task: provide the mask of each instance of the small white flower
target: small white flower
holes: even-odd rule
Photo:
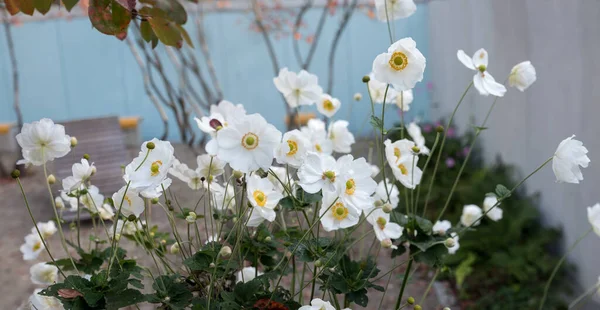
[[[198,190],[205,187],[206,181],[202,182],[203,175],[199,174],[199,169],[194,170],[190,169],[187,165],[182,163],[175,159],[172,166],[169,170],[169,174],[183,182],[187,183],[190,188],[194,190]]]
[[[336,179],[340,174],[340,172],[335,159],[329,155],[320,155],[313,152],[309,152],[306,157],[304,164],[299,169],[297,173],[299,180],[299,184],[303,189],[305,191],[309,193],[316,193],[321,190],[331,192],[337,192]]]
[[[217,183],[213,183],[209,186],[213,196],[213,205],[217,210],[224,211],[231,208],[235,207],[235,192],[234,188],[232,184],[228,184],[227,188]]]
[[[53,235],[57,232],[57,227],[54,221],[50,220],[52,221],[37,223],[37,226],[41,234],[44,239],[47,239]],[[39,234],[34,226],[31,230],[32,235],[33,234]]]
[[[426,59],[416,47],[416,43],[411,37],[398,40],[389,47],[387,52],[377,56],[374,61],[372,70],[376,79],[384,83],[392,84],[397,91],[403,91],[411,89],[419,82],[423,79],[423,75],[426,64]]]
[[[301,105],[311,105],[314,103],[319,101],[323,92],[322,88],[318,85],[318,77],[303,70],[298,73],[290,72],[287,67],[280,70],[278,77],[274,78],[273,81],[278,91],[282,93],[290,107],[295,108]]]
[[[162,191],[161,185],[167,178],[169,169],[171,168],[175,160],[173,146],[167,141],[162,141],[155,138],[150,141],[143,142],[139,155],[131,163],[126,166],[124,178],[125,182],[131,182],[128,188],[137,190],[141,193],[147,190],[152,191]],[[147,146],[150,143],[154,144],[154,149],[148,149]]]
[[[70,137],[66,135],[64,126],[55,123],[46,117],[38,121],[31,123],[24,123],[20,133],[16,135],[16,139],[22,150],[22,154],[26,163],[29,163],[38,166],[42,165],[46,162],[65,156],[71,149]]]
[[[226,162],[234,169],[246,173],[256,170],[260,168],[267,170],[271,165],[273,160],[275,147],[280,143],[282,135],[280,131],[270,124],[259,114],[244,115],[244,117],[218,132],[216,139],[219,145],[217,157]]]
[[[108,204],[103,204],[98,210],[99,216],[104,220],[111,220],[113,219],[115,214],[113,208]]]
[[[308,125],[303,127],[299,130],[304,134],[310,145],[309,149],[317,153],[327,155],[331,155],[333,151],[333,145],[331,140],[329,140],[324,122],[318,119],[310,119],[307,124]]]
[[[397,96],[396,97],[396,104],[400,110],[401,109],[404,113],[410,110],[410,104],[414,101],[414,97],[412,89],[408,90],[399,92]]]
[[[488,62],[488,55],[485,49],[482,48],[475,52],[472,58],[469,58],[463,50],[458,50],[457,55],[459,61],[468,68],[475,71],[479,71],[473,76],[473,84],[480,94],[486,96],[490,94],[496,96],[501,97],[505,94],[506,90],[505,86],[497,82],[487,70]]]
[[[306,139],[304,134],[300,130],[294,129],[294,130],[287,132],[283,135],[282,142],[276,147],[275,154],[277,162],[281,164],[288,164],[293,167],[298,168],[303,163],[310,146],[310,142]]]
[[[267,175],[267,179],[273,184],[275,188],[285,196],[287,196],[287,192],[285,190],[284,186],[290,188],[294,185],[294,181],[291,174],[288,174],[288,169],[282,167],[272,166],[270,169],[277,177],[270,173]]]
[[[386,158],[396,179],[402,183],[402,185],[410,189],[414,189],[420,182],[422,177],[422,170],[417,165],[419,157],[412,153],[412,148],[415,144],[411,141],[404,139],[396,141],[393,144],[389,139],[384,142],[385,146]]]
[[[537,79],[536,75],[536,71],[534,67],[530,61],[525,61],[518,64],[513,67],[509,76],[509,85],[516,88],[521,91],[523,91],[533,84]]]
[[[151,187],[142,191],[139,193],[142,197],[150,199],[161,197],[165,190],[169,188],[172,183],[172,179],[168,178],[164,180],[159,184],[155,187]]]
[[[55,297],[45,296],[39,294],[43,289],[35,289],[33,293],[29,298],[29,302],[32,309],[41,310],[64,310],[64,308],[61,301]]]
[[[229,124],[244,117],[247,114],[242,104],[235,105],[227,100],[221,100],[218,105],[211,105],[210,110],[210,116],[200,118],[202,119],[195,118],[196,121],[199,127],[203,132],[207,133],[213,138],[206,144],[205,148],[208,154],[212,155],[216,155],[218,151],[218,144],[214,137],[216,136],[217,130],[229,126]]]
[[[374,178],[379,174],[380,170],[378,166],[376,165],[370,164],[371,172],[371,177]]]
[[[252,174],[247,181],[247,196],[248,200],[253,207],[250,211],[251,213],[248,221],[247,226],[252,227],[256,227],[265,220],[272,222],[275,220],[276,216],[274,209],[283,197],[283,196],[280,192],[276,191],[272,183],[267,178],[261,178],[255,174]]]
[[[590,161],[587,155],[588,151],[583,145],[581,141],[573,139],[575,135],[572,136],[562,141],[557,148],[552,161],[552,168],[558,182],[574,183],[578,183],[583,180],[583,176],[579,167],[587,168]]]
[[[65,204],[63,199],[59,196],[58,196],[56,197],[55,198],[55,205],[57,209],[61,209],[65,208]]]
[[[373,226],[374,231],[376,236],[379,241],[382,241],[386,239],[397,239],[401,237],[404,228],[397,224],[390,221],[390,214],[385,212],[380,209],[375,209],[368,217],[367,219]]]
[[[341,106],[341,104],[340,100],[331,96],[327,94],[323,94],[320,99],[317,103],[317,110],[322,114],[329,118],[333,117],[334,114],[338,111]]]
[[[222,100],[216,105],[211,105],[210,110],[210,115],[215,115],[217,114],[222,116],[224,120],[223,126],[227,128],[228,124],[246,115],[246,111],[242,104],[238,104],[236,105],[226,100]]]
[[[44,285],[50,285],[54,284],[57,280],[58,276],[58,269],[56,266],[52,265],[43,262],[41,263],[37,263],[30,267],[30,277],[31,281],[35,284]]]
[[[214,137],[216,135],[217,129],[220,129],[226,125],[227,123],[222,115],[218,113],[216,113],[209,116],[204,116],[200,118],[194,118],[200,130]]]
[[[371,196],[375,191],[377,184],[371,177],[370,165],[366,162],[365,158],[359,158],[355,160],[352,155],[346,155],[339,158],[336,164],[337,164],[341,172],[340,176],[336,178],[337,186],[340,190],[339,195],[340,200],[346,205],[353,207],[358,210],[362,210],[370,208],[373,204],[373,199]]]
[[[432,229],[433,231],[433,233],[440,235],[445,235],[448,229],[450,229],[452,226],[450,221],[446,220],[441,220],[443,221],[438,221],[434,224]]]
[[[492,220],[494,221],[498,221],[502,219],[503,215],[503,210],[497,205],[496,205],[498,201],[497,197],[494,195],[495,196],[490,195],[485,198],[483,202],[483,211],[488,213],[485,215]],[[491,211],[487,211],[491,209]]]
[[[587,207],[587,212],[588,220],[592,226],[593,228],[595,233],[599,236],[600,236],[600,203],[597,203],[591,207]]]
[[[367,86],[368,86],[370,96],[374,103],[382,104],[385,98],[385,103],[390,104],[394,103],[397,99],[398,94],[393,87],[388,87],[388,84],[382,82],[376,79],[373,73],[369,74],[370,79]],[[386,93],[386,88],[387,88],[387,94]]]
[[[318,298],[316,298],[312,300],[310,305],[303,306],[298,309],[299,310],[336,310],[336,308],[329,302],[328,301],[324,301]]]
[[[263,273],[259,271],[257,272],[255,267],[244,267],[243,269],[236,274],[236,282],[248,282],[252,281],[255,277],[257,275],[259,276],[263,274]]]
[[[126,217],[133,214],[137,218],[144,212],[145,208],[144,201],[135,190],[127,187],[128,186],[124,186],[112,195],[112,199],[116,209],[121,211],[122,214]]]
[[[454,241],[454,245],[453,246],[448,248],[448,253],[452,255],[456,253],[460,247],[459,240],[459,236],[454,232],[450,234],[452,235],[451,236]]]
[[[429,155],[430,151],[425,144],[425,138],[422,134],[421,129],[416,123],[417,122],[411,122],[407,127],[407,131],[408,133],[411,137],[417,147],[419,147],[421,155],[422,154]]]
[[[104,196],[102,195],[97,187],[92,185],[87,188],[87,192],[85,195],[81,195],[79,199],[80,203],[87,209],[92,213],[98,213],[98,208],[102,206],[104,200]]]
[[[389,195],[389,202],[394,210],[398,206],[400,199],[399,197],[400,193],[398,189],[395,184],[388,179],[387,178],[385,184],[383,180],[379,182],[375,191],[374,198],[377,203],[378,200],[381,204],[388,202],[388,193]],[[386,189],[387,186],[387,191]]]
[[[361,101],[362,99],[362,94],[360,93],[355,93],[353,97],[354,100],[357,101]]]
[[[25,243],[20,246],[20,250],[23,255],[23,260],[35,260],[44,249],[44,245],[40,237],[37,233],[33,234],[33,233],[25,236]]]
[[[213,156],[206,154],[197,156],[197,161],[198,167],[196,170],[199,175],[205,177],[210,182],[213,178],[221,175],[224,173],[225,163],[215,156]]]
[[[77,163],[73,164],[72,169],[72,175],[75,181],[77,181],[79,185],[80,184],[87,182],[96,171],[94,164],[90,164],[88,160],[84,158],[82,158],[81,163]]]
[[[360,211],[351,206],[343,203],[335,193],[324,192],[323,201],[319,211],[319,216],[325,231],[330,231],[352,227],[358,223],[360,218]]]
[[[381,21],[385,22],[408,17],[412,15],[416,12],[417,8],[413,0],[375,0],[375,6],[377,18]]]
[[[351,153],[351,146],[355,143],[355,139],[353,134],[348,130],[349,123],[344,120],[338,120],[331,123],[329,127],[329,138],[332,142],[333,148],[334,151],[340,153]]]
[[[142,230],[143,229],[142,224],[144,224],[144,222],[136,221],[137,222],[125,221],[118,219],[115,225],[116,225],[116,233],[119,234],[130,235],[134,235],[138,230]],[[109,230],[111,232],[113,231],[114,227],[113,225]]]
[[[70,197],[67,192],[63,190],[62,192],[61,190],[60,196],[61,200],[62,200],[67,203],[71,211],[76,211],[78,207],[78,201],[76,197]]]
[[[463,225],[467,227],[474,226],[476,226],[480,224],[480,219],[483,214],[481,208],[476,205],[465,205],[463,208],[462,214],[460,220]]]

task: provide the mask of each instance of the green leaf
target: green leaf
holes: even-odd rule
[[[191,302],[193,296],[180,275],[174,274],[169,276],[165,275],[156,278],[152,286],[156,292],[153,294],[146,295],[146,301],[153,303],[162,303],[170,307],[169,309],[185,309]],[[169,297],[166,301],[165,297]]]
[[[151,25],[154,32],[159,40],[164,44],[169,46],[182,47],[182,37],[181,33],[172,21],[167,20],[163,18],[157,17],[152,17],[149,21]]]
[[[20,11],[27,15],[33,15],[35,8],[33,0],[17,0],[16,3]]]
[[[150,42],[152,39],[154,35],[154,33],[150,24],[147,20],[142,20],[140,24],[140,29],[142,38],[147,42]]]
[[[109,6],[106,6],[106,1],[102,0],[90,0],[90,4],[88,8],[88,15],[93,27],[103,34],[111,35],[115,35],[123,31],[113,22],[113,16]]]
[[[152,5],[155,8],[157,8],[165,12],[166,16],[160,16],[169,20],[181,25],[187,23],[187,13],[184,7],[178,1],[168,0],[140,0],[140,2]],[[157,16],[155,15],[151,15],[152,17]]]
[[[473,270],[472,266],[475,262],[477,258],[475,254],[471,253],[469,253],[467,258],[460,263],[454,272],[458,288],[461,288],[464,281],[469,274],[471,274]]]
[[[503,199],[507,198],[511,196],[511,192],[505,186],[501,184],[496,185],[496,195],[497,195],[499,199]]]
[[[44,15],[50,10],[51,6],[54,1],[52,0],[33,0],[33,4],[36,10],[42,14]]]
[[[17,0],[4,0],[6,10],[11,14],[9,15],[14,15],[20,12],[18,5]]]
[[[379,118],[377,116],[371,115],[370,123],[374,128],[375,130],[380,131],[381,131],[384,125],[383,126],[383,121]]]
[[[415,261],[424,263],[424,264],[435,267],[442,267],[445,256],[448,254],[448,251],[444,244],[436,244],[426,249],[428,250],[423,252],[419,251],[414,257]],[[411,244],[411,252],[416,249],[416,245],[414,248]]]
[[[194,45],[188,33],[184,28],[184,27],[179,24],[176,24],[177,30],[178,28],[182,36],[185,41],[190,47],[194,48]]]
[[[115,35],[122,33],[127,30],[127,28],[131,20],[131,13],[117,1],[112,1],[112,21],[116,28],[116,32]]]
[[[106,308],[110,310],[111,309],[118,309],[146,301],[146,296],[137,290],[128,288],[124,290],[117,292],[106,293]]]

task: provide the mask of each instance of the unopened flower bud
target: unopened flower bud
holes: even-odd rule
[[[185,220],[189,223],[194,223],[196,221],[197,217],[196,213],[194,212],[189,212],[188,215],[187,215]]]
[[[134,214],[132,214],[128,216],[127,219],[127,220],[131,222],[135,222],[137,218],[136,217]]]
[[[47,180],[48,184],[52,185],[56,183],[56,177],[52,174],[50,174],[47,178]]]
[[[69,224],[69,228],[72,230],[76,230],[77,226],[78,225],[74,222],[72,222]]]
[[[169,302],[171,300],[169,296],[167,296],[163,299],[164,301],[165,302]]]
[[[452,310],[448,307],[444,307],[443,310]]]
[[[407,303],[412,305],[416,302],[415,301],[414,297],[410,296],[409,298],[408,296]]]
[[[392,239],[385,239],[381,241],[381,246],[384,248],[391,248],[393,244],[391,240]]]
[[[114,239],[117,241],[119,241],[121,237],[121,235],[122,234],[119,233],[115,234]]]
[[[222,124],[219,120],[215,119],[211,119],[209,122],[209,126],[218,131],[218,130],[222,129],[223,125]]]
[[[412,149],[412,151],[416,154],[420,153],[420,148],[416,146],[413,146]]]
[[[422,310],[422,307],[419,305],[415,305],[414,308],[414,310]]]
[[[90,156],[90,155],[86,153],[86,154],[83,155],[82,158],[88,160],[89,161],[91,157]]]
[[[455,242],[454,238],[447,238],[444,242],[444,244],[447,248],[451,248],[455,246],[456,242]]]
[[[444,131],[444,127],[441,125],[439,125],[435,128],[436,132],[441,133],[445,132]]]
[[[209,268],[215,268],[215,264],[214,263],[210,263],[209,266]]]
[[[384,203],[382,200],[377,200],[374,202],[374,206],[377,207],[382,207]]]
[[[73,147],[77,146],[78,142],[77,138],[75,137],[71,137],[70,142],[71,147]]]
[[[353,98],[354,98],[355,101],[360,101],[362,98],[362,94],[360,93],[355,93]]]
[[[233,217],[232,220],[233,223],[235,223],[239,220],[238,219],[237,217]]]
[[[155,235],[155,232],[152,232],[152,230],[149,234],[149,235],[152,239]]]
[[[368,83],[370,81],[370,77],[368,75],[364,75],[366,76],[363,76],[362,81],[364,83]]]
[[[264,241],[267,242],[271,242],[272,240],[273,239],[269,236],[265,237]]]
[[[243,173],[242,172],[238,170],[234,170],[233,173],[233,177],[236,179],[238,179],[242,177],[243,175]]]
[[[153,198],[149,201],[153,204],[157,204],[159,202],[159,198],[157,197]]]
[[[382,207],[382,211],[384,211],[386,213],[391,213],[393,209],[393,206],[389,203],[384,203]]]
[[[228,246],[223,246],[219,252],[219,256],[223,257],[224,258],[228,258],[232,253],[232,249]]]
[[[91,175],[95,175],[97,171],[97,168],[94,166],[92,166],[91,169]]]
[[[163,245],[166,244],[167,241],[164,239],[163,239],[159,242]]]
[[[321,260],[316,260],[314,264],[316,267],[321,267],[323,264]]]
[[[15,179],[19,178],[20,174],[20,171],[15,169],[15,170],[12,171],[11,176],[14,180]]]
[[[180,248],[178,243],[175,243],[171,245],[169,249],[169,253],[172,254],[179,254],[180,252]]]
[[[155,144],[152,142],[148,142],[146,145],[147,149],[152,150],[155,148]]]

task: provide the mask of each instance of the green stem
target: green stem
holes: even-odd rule
[[[397,300],[396,304],[394,309],[400,309],[401,303],[401,302],[406,285],[410,272],[410,270],[412,266],[413,259],[411,257],[408,262],[407,268],[405,272],[403,280],[399,294]]]
[[[440,269],[436,269],[435,273],[426,290],[423,294],[419,302],[420,305],[423,305],[424,301],[432,287],[436,279],[439,274]]]
[[[394,44],[392,43],[394,42],[392,33],[391,29],[390,22],[388,14],[388,5],[387,1],[384,1],[385,7],[386,19],[389,36],[390,42],[390,44]]]
[[[430,162],[432,158],[437,146],[439,141],[440,133],[438,132],[435,139],[434,144],[423,168],[423,173],[421,174],[425,175]],[[420,194],[422,186],[420,184],[417,189],[417,195],[415,204],[418,208],[420,198]],[[424,217],[427,209],[427,205],[425,203],[422,216]]]

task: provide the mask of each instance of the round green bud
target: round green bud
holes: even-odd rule
[[[322,267],[323,264],[321,260],[316,260],[314,264],[316,267]]]
[[[165,302],[169,302],[171,300],[169,296],[167,296],[163,299],[164,301]]]
[[[444,132],[444,127],[441,125],[439,125],[435,128],[436,132],[440,133]]]
[[[224,258],[229,258],[232,253],[232,249],[228,246],[223,246],[219,252],[219,255]]]
[[[148,142],[146,145],[147,149],[151,150],[155,148],[155,144],[152,142]]]
[[[159,202],[159,198],[158,197],[154,197],[156,198],[153,198],[150,200],[152,204],[157,204]]]
[[[236,179],[238,179],[242,177],[243,176],[243,172],[236,170],[234,170],[233,173],[233,177]]]
[[[48,184],[52,185],[56,183],[56,177],[52,174],[50,174],[47,178],[47,180]]]
[[[90,155],[86,153],[86,154],[83,155],[83,158],[89,161],[91,157],[90,156]]]
[[[456,244],[456,242],[454,238],[448,238],[444,241],[444,245],[448,248],[451,248],[455,246]]]
[[[412,149],[412,151],[416,154],[420,153],[420,148],[416,146],[413,146]]]
[[[385,203],[381,200],[377,200],[374,202],[374,206],[377,207],[382,207],[384,204]]]
[[[136,216],[132,214],[128,216],[127,219],[127,220],[131,222],[135,222],[137,218],[136,217]]]
[[[422,310],[422,307],[419,305],[415,305],[414,308],[414,310]]]
[[[410,296],[409,298],[408,296],[407,303],[412,305],[416,302],[415,301],[414,297]]]
[[[366,76],[363,76],[362,81],[364,83],[368,83],[370,81],[370,77],[368,75],[364,75]]]
[[[77,138],[75,137],[71,137],[70,142],[70,144],[72,148],[76,146],[77,146],[78,142]]]
[[[210,263],[209,268],[215,268],[216,265],[214,263]]]
[[[265,237],[264,241],[267,242],[271,242],[272,240],[273,239],[269,236]]]
[[[170,254],[176,254],[180,253],[180,248],[178,243],[175,243],[171,245],[169,249]]]
[[[386,213],[391,213],[393,209],[393,207],[390,203],[386,203],[380,208],[382,208],[382,212],[383,211]]]
[[[384,248],[391,248],[393,245],[393,241],[392,243],[391,239],[385,239],[381,241],[381,246]]]
[[[20,171],[16,169],[11,172],[11,177],[14,179],[16,179],[20,177]]]
[[[196,213],[194,212],[189,212],[188,215],[187,215],[185,220],[189,223],[194,223],[196,221],[197,217]]]
[[[443,310],[452,310],[448,307],[444,307]]]

